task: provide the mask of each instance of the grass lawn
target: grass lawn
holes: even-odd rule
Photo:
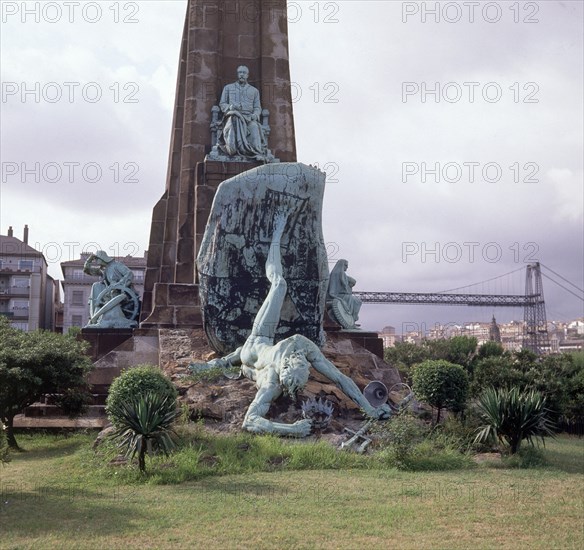
[[[128,467],[96,467],[91,447],[93,436],[19,436],[19,443],[28,451],[12,455],[12,462],[0,469],[0,548],[203,548],[211,550],[227,548],[425,548],[471,549],[490,548],[584,548],[584,441],[563,436],[546,443],[547,466],[529,469],[515,469],[487,464],[471,469],[440,472],[408,472],[377,468],[309,470],[284,470],[274,467],[274,471],[213,476],[172,484],[160,484],[160,476],[138,483],[127,475]],[[172,468],[172,464],[160,462],[158,469]]]

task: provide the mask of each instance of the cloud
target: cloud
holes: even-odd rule
[[[568,169],[561,169],[553,168],[547,172],[547,176],[551,181],[553,185],[555,200],[555,212],[554,219],[557,221],[564,221],[582,224],[584,217],[584,175],[581,171],[574,173]]]

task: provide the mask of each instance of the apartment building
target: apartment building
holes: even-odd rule
[[[39,329],[55,330],[55,306],[58,301],[58,282],[48,275],[48,267],[47,262],[42,253],[28,245],[29,229],[25,224],[22,241],[14,236],[13,227],[9,227],[7,235],[0,235],[0,315],[8,318],[13,327],[26,331],[31,331]]]

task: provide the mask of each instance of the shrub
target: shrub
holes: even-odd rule
[[[371,430],[378,444],[382,449],[380,456],[381,460],[388,465],[400,469],[410,469],[410,459],[415,445],[423,440],[425,436],[429,433],[429,429],[425,423],[419,420],[407,412],[402,412],[386,422],[380,422],[374,425]]]
[[[548,465],[544,454],[541,449],[531,446],[526,447],[521,447],[518,452],[510,456],[503,457],[503,464],[508,467],[513,468],[527,469],[532,468],[537,468]]]
[[[176,397],[148,391],[146,393],[135,394],[125,401],[116,401],[110,404],[110,414],[115,415],[117,422],[116,430],[111,436],[113,440],[118,442],[118,446],[124,449],[126,457],[133,458],[137,453],[140,471],[145,474],[145,457],[147,452],[159,451],[167,455],[176,447],[175,440],[176,434],[172,428],[172,424],[179,413],[176,406]]]
[[[460,451],[455,444],[442,439],[441,441],[431,437],[415,445],[409,458],[409,469],[413,471],[437,471],[465,469],[473,467],[474,463],[469,455]]]
[[[472,467],[472,461],[466,452],[461,452],[458,439],[447,434],[441,429],[431,432],[428,425],[408,413],[402,413],[388,422],[378,423],[372,431],[376,437],[377,443],[381,448],[378,457],[382,464],[402,470],[417,471],[451,470]]]
[[[474,451],[487,451],[491,448],[475,441],[477,430],[482,424],[473,407],[470,407],[466,410],[463,418],[450,416],[441,424],[435,427],[432,433],[432,439],[436,442],[444,442],[445,445],[453,446],[463,453]]]
[[[413,368],[413,390],[417,398],[438,410],[436,424],[440,421],[441,410],[445,408],[457,412],[464,410],[468,394],[468,376],[463,367],[443,360],[427,360]]]
[[[532,444],[540,438],[543,443],[545,436],[554,437],[554,425],[549,419],[545,398],[537,391],[523,391],[518,388],[500,389],[489,388],[480,396],[477,404],[479,413],[484,423],[480,428],[476,437],[476,442],[484,442],[494,439],[509,445],[510,454],[515,454],[519,449],[522,441],[526,439]]]
[[[115,379],[110,387],[108,397],[106,403],[106,411],[110,420],[115,427],[119,426],[123,423],[123,419],[118,413],[122,404],[136,401],[150,392],[163,398],[168,397],[173,403],[176,399],[177,395],[177,390],[168,378],[156,367],[144,365],[125,370],[120,376]]]

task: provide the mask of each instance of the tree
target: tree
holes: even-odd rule
[[[527,439],[531,444],[540,437],[543,443],[545,435],[554,437],[554,424],[549,420],[546,399],[537,391],[523,391],[516,387],[510,389],[499,389],[489,388],[481,395],[478,401],[478,412],[485,424],[481,426],[475,440],[477,442],[485,442],[491,439],[496,439],[509,445],[510,454],[514,454],[519,450],[522,440]]]
[[[57,403],[64,411],[72,416],[80,415],[86,408],[89,398],[89,387],[87,377],[92,365],[85,353],[87,345],[72,337],[44,331],[24,332],[12,327],[6,319],[0,317],[0,418],[6,426],[6,434],[9,446],[18,449],[13,429],[14,417],[39,399],[44,394],[52,395]]]
[[[476,397],[489,387],[493,387],[497,389],[504,388],[510,388],[516,386],[521,388],[525,388],[527,384],[527,378],[526,374],[516,367],[516,365],[511,357],[503,355],[501,356],[490,356],[479,359],[474,367],[470,390],[471,395]]]
[[[464,409],[468,395],[468,376],[463,367],[443,360],[428,360],[415,366],[413,370],[413,390],[417,398],[437,409],[436,424],[440,421],[441,412],[443,408],[458,412]]]
[[[429,354],[427,348],[408,342],[396,342],[394,347],[387,348],[384,352],[384,358],[386,362],[404,372],[409,377],[411,373],[411,368],[415,365],[429,358]]]
[[[0,465],[4,463],[9,461],[8,452],[9,450],[5,431],[5,427],[1,421],[0,424]]]
[[[424,340],[422,345],[427,351],[427,358],[434,360],[448,360],[450,344],[449,345],[450,339],[441,338],[440,339],[430,340]]]
[[[454,336],[448,340],[448,348],[446,360],[452,363],[463,366],[470,374],[473,360],[477,351],[478,340],[474,337],[464,336]]]
[[[584,422],[584,352],[580,351],[568,355],[571,359],[562,401],[561,412],[565,420],[569,422]]]
[[[498,342],[492,341],[490,340],[483,343],[479,348],[477,354],[477,359],[483,359],[489,357],[495,357],[506,356],[507,354],[502,345]]]

